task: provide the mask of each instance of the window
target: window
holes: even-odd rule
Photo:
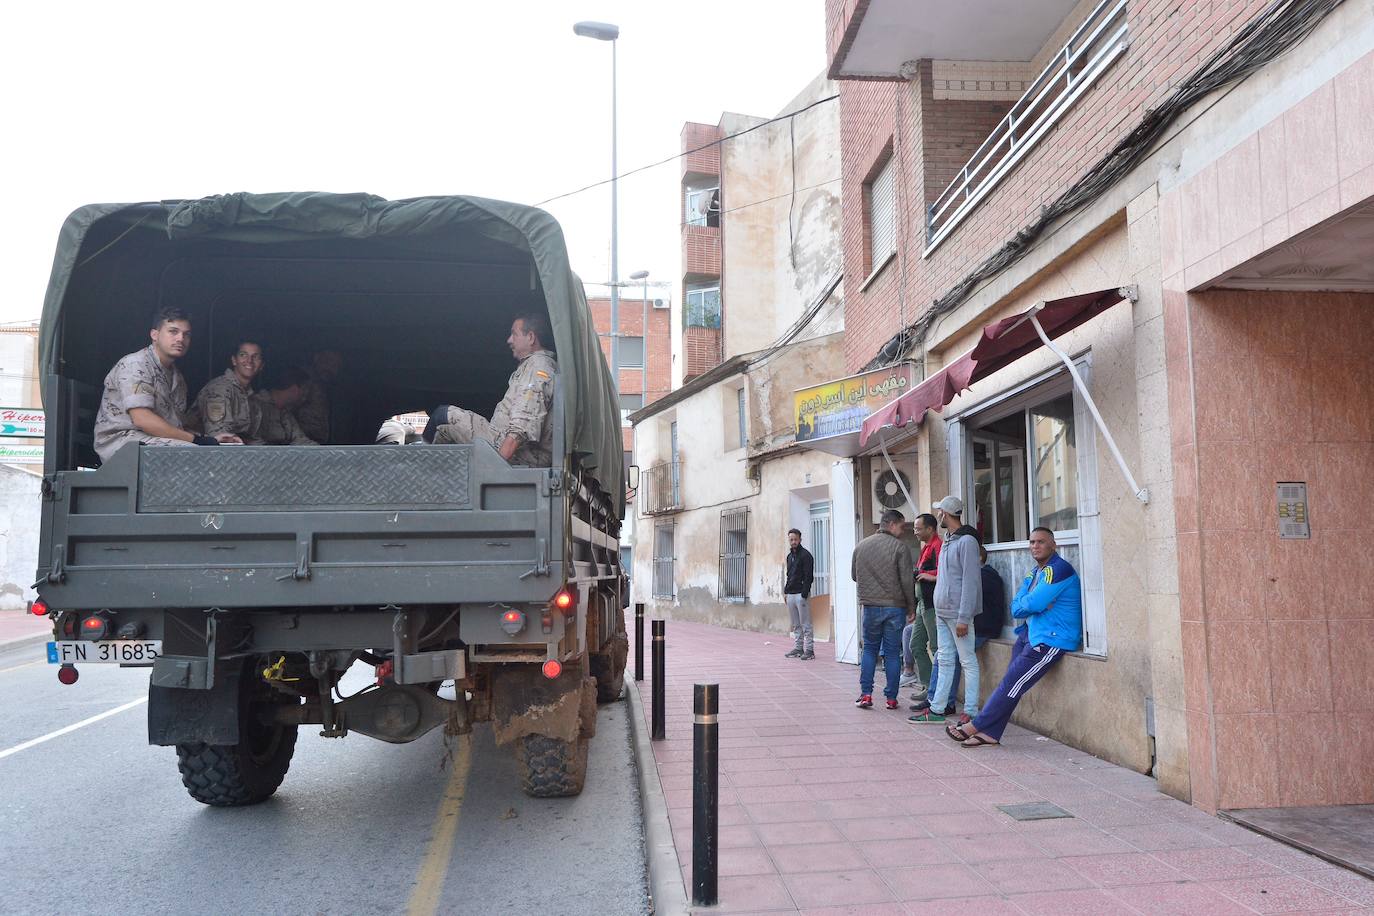
[[[656,598],[672,598],[674,594],[674,542],[675,528],[672,522],[655,524],[654,537],[652,596]]]
[[[629,419],[630,414],[640,409],[644,406],[642,394],[634,393],[620,393],[619,396],[622,424],[623,427],[628,427],[632,425]]]
[[[619,364],[621,368],[644,368],[644,337],[621,336],[620,341],[620,360]]]
[[[672,505],[681,506],[681,468],[679,454],[678,425],[675,419],[670,426],[670,453],[671,493]]]
[[[1079,572],[1083,598],[1084,654],[1106,655],[1105,596],[1102,579],[1101,536],[1097,513],[1095,437],[1086,433],[1080,441],[1078,431],[1092,429],[1086,406],[1079,403],[1067,374],[1059,373],[1007,394],[967,418],[952,418],[948,425],[951,479],[963,481],[963,492],[970,494],[972,517],[965,520],[976,526],[988,551],[988,560],[1006,584],[1008,603],[1017,586],[1033,567],[1026,544],[1031,528],[1045,526],[1054,531],[1059,553]],[[1087,354],[1076,361],[1081,374],[1088,378],[1092,362]],[[1010,617],[1005,622],[1004,635],[1010,635]]]
[[[721,210],[719,186],[686,191],[686,221],[688,225],[708,227],[719,227]]]
[[[813,556],[813,582],[811,596],[829,595],[830,591],[830,535],[831,521],[829,500],[809,503],[809,523],[810,530],[809,549]]]
[[[896,228],[895,159],[890,156],[864,188],[868,236],[868,272],[872,273],[880,268],[896,250]]]
[[[707,288],[688,290],[686,294],[686,306],[684,312],[684,319],[686,327],[721,328],[721,296],[719,286]]]
[[[747,548],[748,508],[740,508],[721,511],[721,533],[719,567],[720,597],[724,599],[742,601],[747,598],[747,574],[748,552]]]
[[[748,440],[746,418],[745,396],[744,387],[736,389],[738,433],[738,439],[739,447],[746,447]]]
[[[748,443],[744,386],[738,388],[722,387],[720,394],[721,398],[721,414],[723,426],[723,447],[725,451],[731,451],[746,447]]]

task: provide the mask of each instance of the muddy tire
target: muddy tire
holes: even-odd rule
[[[176,744],[178,767],[184,785],[191,796],[203,804],[218,807],[235,807],[256,804],[272,796],[281,784],[289,768],[296,744],[298,725],[269,724],[258,717],[265,702],[259,685],[250,680],[244,684],[239,716],[239,743],[231,745],[212,745],[198,742]]]
[[[528,735],[519,739],[516,750],[522,788],[527,795],[537,798],[550,798],[576,796],[582,792],[587,772],[589,738],[583,735],[571,743],[541,735]]]
[[[590,671],[596,682],[598,703],[609,703],[621,699],[624,691],[624,677],[628,652],[628,639],[623,630],[614,634],[604,651],[590,655]]]

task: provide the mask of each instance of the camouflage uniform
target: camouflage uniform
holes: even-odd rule
[[[301,402],[295,409],[295,416],[306,435],[317,443],[325,443],[330,441],[330,406],[327,386],[311,372],[309,381],[302,386],[303,398]]]
[[[261,416],[258,406],[252,399],[250,393],[240,385],[232,369],[227,369],[224,374],[210,381],[201,389],[196,401],[196,409],[204,425],[204,433],[209,436],[226,433],[238,436],[247,444],[260,444],[257,440]]]
[[[175,366],[163,368],[151,345],[119,360],[106,376],[101,402],[94,423],[94,447],[102,461],[106,461],[127,442],[141,442],[153,445],[192,445],[186,441],[151,436],[138,429],[129,417],[128,410],[135,408],[147,408],[173,426],[182,429],[187,427],[185,408],[187,392],[183,376]]]
[[[553,393],[553,378],[557,368],[554,353],[540,349],[523,360],[510,377],[507,392],[489,421],[467,410],[450,407],[447,422],[435,429],[434,444],[488,441],[498,450],[508,434],[517,437],[520,443],[510,461],[512,465],[535,467],[550,467],[552,458],[552,428],[549,417]]]
[[[266,390],[253,395],[251,400],[259,412],[260,420],[257,430],[258,439],[261,444],[274,445],[318,445],[315,440],[307,436],[293,413],[277,406]]]

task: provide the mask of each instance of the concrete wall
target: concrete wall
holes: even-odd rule
[[[41,475],[0,464],[0,609],[7,610],[22,608],[37,596],[32,587],[36,571],[41,505]]]

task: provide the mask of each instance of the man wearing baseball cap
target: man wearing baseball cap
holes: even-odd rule
[[[979,700],[979,666],[974,644],[973,620],[982,609],[981,563],[979,555],[980,542],[976,529],[962,522],[963,504],[958,497],[951,495],[934,504],[933,509],[941,528],[950,532],[940,552],[934,597],[938,645],[938,682],[933,693],[928,692],[927,707],[909,719],[917,723],[944,722],[943,714],[953,688],[956,655],[964,671],[965,689],[964,716],[977,716]]]

